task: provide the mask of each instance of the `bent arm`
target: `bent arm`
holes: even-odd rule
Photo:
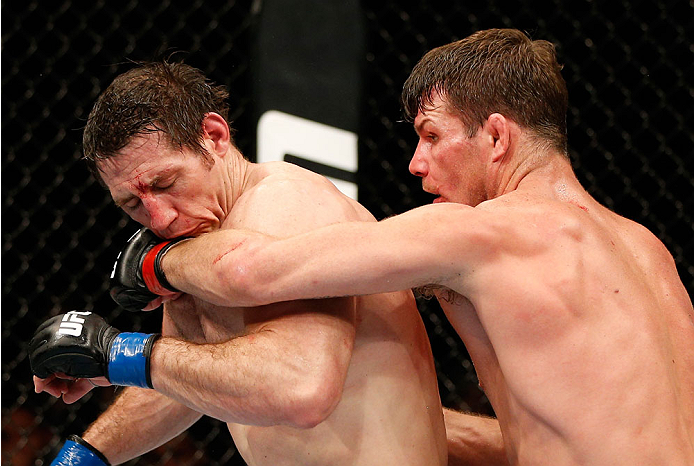
[[[155,391],[132,387],[127,387],[114,402],[84,433],[83,438],[105,455],[111,464],[119,464],[139,456],[152,450],[174,438],[200,419],[201,414]]]
[[[154,345],[151,358],[151,378],[155,389],[194,409],[224,421],[249,425],[286,425],[298,428],[312,427],[325,419],[340,401],[354,343],[356,324],[356,300],[351,298],[325,300],[295,301],[268,299],[262,307],[244,310],[214,309],[209,313],[223,320],[226,313],[244,312],[244,334],[224,341],[199,345],[175,339],[160,339]],[[233,236],[233,227],[259,232],[246,234],[258,239],[299,234],[332,223],[371,217],[343,196],[330,184],[304,175],[287,177],[279,173],[277,177],[269,176],[249,191],[236,204],[223,229],[179,244],[196,243],[177,264],[195,279],[195,285],[182,291],[200,301],[230,307],[249,307],[223,299],[209,299],[213,296],[224,294],[233,287],[220,269],[226,265],[225,256],[230,248],[227,235]],[[206,327],[215,339],[214,318]]]
[[[226,422],[266,426],[283,424],[299,428],[313,427],[324,420],[333,410],[340,399],[350,360],[354,339],[355,303],[353,299],[336,299],[301,303],[292,302],[273,306],[271,310],[256,309],[253,314],[272,313],[271,319],[266,319],[249,333],[218,344],[196,344],[172,338],[162,338],[154,344],[151,359],[151,376],[154,389],[196,410]],[[278,312],[278,306],[285,307]]]
[[[460,276],[473,261],[479,232],[484,231],[471,207],[455,204],[441,204],[420,208],[380,222],[358,222],[334,224],[300,235],[282,239],[276,239],[259,233],[237,230],[218,231],[184,243],[171,249],[161,263],[168,280],[177,288],[218,305],[231,306],[255,306],[281,301],[336,296],[362,295],[396,291],[429,284],[445,284],[451,278]]]
[[[449,466],[485,465],[492,466],[505,466],[509,464],[506,455],[498,420],[473,414],[459,412],[444,408],[444,420],[446,427],[449,458],[448,462]]]

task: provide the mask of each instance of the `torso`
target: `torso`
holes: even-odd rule
[[[474,272],[449,283],[450,288],[459,292],[453,299],[440,300],[447,316],[467,345],[483,387],[499,417],[509,458],[517,465],[586,465],[641,464],[694,465],[694,319],[691,302],[677,275],[672,258],[660,242],[644,228],[605,209],[586,194],[568,202],[520,191],[480,206],[511,226],[497,246],[494,256],[476,266]]]
[[[426,333],[410,292],[357,297],[357,329],[350,365],[340,402],[327,419],[314,428],[302,429],[285,426],[262,427],[229,423],[228,426],[238,450],[250,466],[271,465],[362,465],[387,464],[432,466],[446,464],[446,443],[435,371]],[[222,342],[239,335],[253,333],[256,328],[305,304],[300,302],[266,306],[262,309],[224,308],[211,305],[189,296],[167,303],[166,313],[187,340],[202,343]],[[305,189],[307,195],[316,196],[316,189],[325,196],[339,196],[333,187],[316,187],[313,183],[321,183],[315,175],[280,164],[267,166],[267,174],[273,176],[272,183],[285,184],[287,189]],[[224,227],[242,226],[247,229],[255,228],[252,219],[246,220],[244,202],[257,209],[256,200],[241,200],[235,217],[230,218]],[[343,202],[363,221],[368,215],[361,207],[345,198]],[[264,189],[263,180],[257,186]]]

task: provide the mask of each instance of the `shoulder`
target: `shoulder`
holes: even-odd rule
[[[676,267],[674,258],[672,254],[658,237],[645,226],[623,217],[617,215],[619,236],[629,250],[634,259],[641,265],[644,270],[657,270],[660,276],[669,275],[676,272]]]
[[[578,238],[590,218],[585,207],[575,204],[534,196],[529,196],[518,193],[514,193],[480,204],[477,208],[480,212],[484,212],[491,222],[506,233],[511,232],[522,235],[530,235],[540,240],[544,240],[547,236],[566,235]]]
[[[374,218],[358,203],[341,193],[327,178],[299,167],[283,162],[256,165],[260,174],[257,181],[246,189],[236,202],[231,212],[228,227],[241,228],[262,232],[279,237],[299,234],[323,226],[335,223],[350,221],[370,221]]]
[[[500,197],[483,203],[465,212],[451,214],[458,217],[459,228],[465,228],[464,243],[459,246],[465,249],[466,259],[477,264],[506,264],[510,261],[520,260],[524,264],[530,259],[543,257],[547,259],[579,254],[584,249],[580,246],[586,243],[592,229],[587,213],[578,207],[539,197],[518,195],[514,194]]]

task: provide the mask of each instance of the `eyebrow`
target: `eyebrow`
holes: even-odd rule
[[[121,208],[125,204],[138,197],[130,193],[124,195],[117,198],[114,197],[114,202],[117,207]],[[161,180],[162,176],[161,175],[157,175],[151,179],[148,183],[140,183],[141,186],[145,186],[149,188],[154,186]]]
[[[425,119],[420,120],[420,122],[414,124],[414,128],[415,132],[419,134],[423,129],[423,128],[426,124],[431,122],[431,120],[427,117],[423,118]]]
[[[176,169],[171,167],[167,167],[153,177],[148,183],[139,183],[149,188],[153,187],[163,179],[171,175],[176,172]],[[122,196],[113,198],[114,202],[117,207],[121,207],[128,202],[136,197],[135,195],[129,193]]]
[[[123,196],[116,198],[114,196],[113,200],[116,206],[116,207],[121,208],[130,201],[136,197],[133,195],[126,195],[128,196]]]

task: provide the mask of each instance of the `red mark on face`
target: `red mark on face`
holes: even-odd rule
[[[582,205],[575,201],[568,201],[572,204],[575,205],[586,212],[588,212],[589,211],[587,207]]]
[[[134,183],[136,187],[136,188],[140,193],[144,193],[146,190],[148,186],[141,180],[143,173],[138,173],[135,177]]]
[[[218,256],[213,260],[213,265],[220,261],[223,257],[232,252],[246,242],[245,238],[244,240],[243,240],[226,251]]]

